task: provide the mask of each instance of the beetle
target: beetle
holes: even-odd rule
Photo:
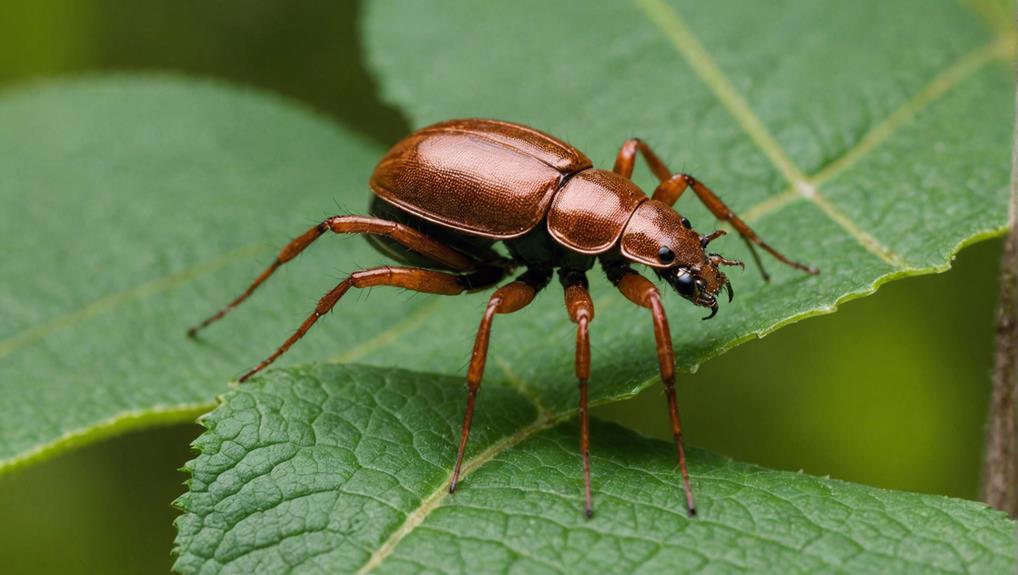
[[[580,447],[584,476],[584,512],[592,516],[589,455],[588,384],[590,373],[589,326],[595,315],[586,275],[597,260],[611,283],[629,300],[651,312],[660,376],[664,385],[688,514],[696,512],[688,476],[675,389],[674,356],[666,317],[657,286],[633,269],[633,264],[644,264],[683,298],[711,310],[706,320],[718,313],[718,294],[723,288],[731,302],[733,290],[720,266],[744,266],[705,249],[725,231],[701,235],[672,206],[690,188],[716,218],[729,224],[744,240],[766,279],[755,245],[785,264],[814,275],[817,269],[791,260],[762,240],[705,185],[687,173],[672,173],[644,141],[630,138],[620,148],[612,171],[595,169],[587,156],[564,141],[524,125],[488,119],[460,119],[438,123],[415,131],[386,152],[368,182],[373,193],[368,216],[338,215],[324,220],[287,244],[272,263],[235,300],[187,332],[192,337],[248,298],[269,276],[327,232],[366,235],[375,248],[404,266],[382,266],[353,272],[319,300],[313,312],[278,349],[238,379],[241,383],[279,358],[353,287],[393,286],[425,293],[452,295],[492,288],[521,266],[526,271],[493,292],[483,312],[466,375],[467,398],[455,464],[449,484],[450,494],[456,489],[487,354],[494,315],[513,313],[527,306],[558,271],[569,319],[577,324],[575,372],[579,388]],[[631,179],[637,154],[641,154],[660,183],[649,198]],[[509,257],[493,249],[501,241]]]

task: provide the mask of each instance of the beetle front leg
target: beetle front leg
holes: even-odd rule
[[[585,274],[580,271],[562,270],[560,276],[564,289],[565,304],[571,321],[577,324],[575,367],[579,390],[580,448],[583,461],[585,514],[589,518],[593,516],[592,505],[590,470],[590,453],[588,399],[588,383],[590,375],[590,358],[589,325],[594,317],[594,311]]]
[[[757,253],[754,248],[754,244],[760,247],[782,262],[792,267],[814,275],[820,273],[817,268],[791,260],[764,241],[715,194],[711,189],[689,174],[679,173],[662,181],[653,193],[652,199],[673,205],[687,188],[691,188],[704,205],[708,208],[715,217],[730,224],[740,235],[746,243],[765,280],[769,280],[769,276],[764,269]]]
[[[670,421],[682,478],[688,513],[691,517],[696,515],[696,509],[693,498],[687,468],[680,421],[675,391],[675,375],[674,356],[668,323],[658,291],[654,284],[629,268],[613,279],[621,293],[634,303],[651,311],[661,380],[664,386],[667,399]]]
[[[531,303],[538,292],[547,285],[550,275],[550,271],[531,269],[524,273],[516,280],[497,289],[490,298],[478,329],[467,374],[468,396],[461,431],[460,441],[453,473],[449,485],[449,492],[454,493],[461,472],[462,462],[469,436],[477,393],[481,383],[486,362],[493,318],[497,314],[508,314],[519,310]]]
[[[670,178],[672,174],[665,164],[650,148],[646,143],[637,138],[628,139],[619,149],[613,171],[631,180],[636,158],[638,152],[643,155],[651,171],[661,182]]]
[[[796,262],[788,258],[764,241],[711,190],[705,185],[689,174],[681,173],[673,174],[662,160],[642,140],[634,138],[626,141],[620,149],[617,156],[613,171],[627,178],[631,178],[637,154],[642,154],[652,172],[660,181],[651,198],[673,206],[687,188],[691,187],[701,201],[715,217],[732,225],[746,243],[764,279],[769,281],[769,276],[764,268],[754,245],[759,246],[783,263],[811,274],[820,273],[817,268]]]

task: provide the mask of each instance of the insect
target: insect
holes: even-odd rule
[[[293,239],[243,293],[215,314],[189,330],[191,337],[241,303],[278,269],[327,232],[366,235],[374,247],[404,266],[382,266],[353,272],[319,300],[313,312],[277,350],[239,378],[243,382],[272,363],[308,332],[352,288],[391,286],[432,294],[453,295],[493,288],[520,266],[525,271],[493,292],[482,315],[467,372],[467,397],[458,450],[449,486],[450,493],[456,490],[487,355],[493,317],[522,310],[550,281],[556,269],[564,291],[567,314],[576,327],[575,371],[579,389],[580,449],[583,461],[585,514],[592,516],[589,451],[588,382],[590,374],[589,327],[595,315],[586,274],[598,261],[610,282],[629,300],[651,312],[661,381],[664,385],[688,513],[695,516],[675,392],[674,357],[668,324],[657,286],[633,269],[633,264],[644,264],[683,298],[711,310],[706,320],[718,313],[718,294],[723,288],[731,302],[732,286],[720,267],[744,265],[706,250],[710,242],[725,233],[720,230],[702,236],[672,206],[689,188],[717,218],[730,224],[745,240],[758,266],[757,245],[785,264],[815,275],[819,270],[790,260],[762,240],[705,185],[686,173],[673,174],[643,140],[629,139],[621,146],[612,171],[596,169],[582,152],[557,138],[523,125],[484,119],[463,119],[443,122],[416,131],[395,145],[380,161],[369,180],[373,194],[369,216],[347,215],[332,216]],[[630,180],[637,155],[641,154],[660,183],[650,198]],[[509,258],[493,249],[501,241]]]

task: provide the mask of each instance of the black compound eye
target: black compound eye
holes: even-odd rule
[[[691,274],[683,271],[676,276],[673,282],[674,287],[679,294],[688,297],[693,297],[695,290],[694,280]]]
[[[685,216],[681,217],[681,224],[687,229],[692,229],[691,223]]]
[[[669,247],[665,246],[660,246],[658,253],[658,260],[663,264],[669,264],[673,262],[675,258],[675,254]]]

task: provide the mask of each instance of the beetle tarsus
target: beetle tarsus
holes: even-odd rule
[[[707,320],[711,319],[717,315],[719,307],[716,303],[710,307],[711,311],[711,313],[707,316],[702,318],[702,320]]]

